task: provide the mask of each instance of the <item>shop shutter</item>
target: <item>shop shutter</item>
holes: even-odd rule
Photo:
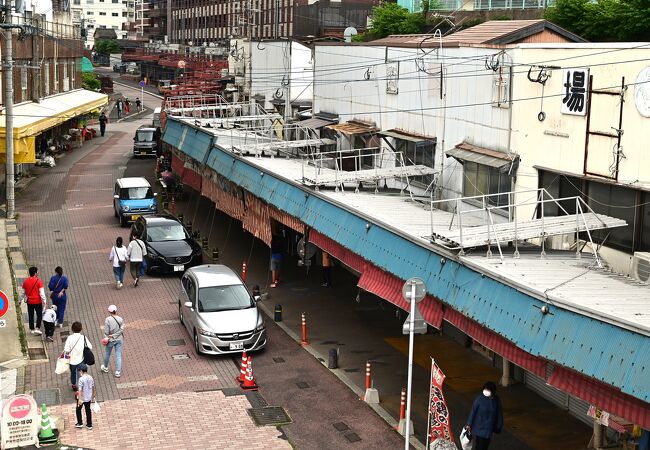
[[[585,401],[573,396],[568,396],[568,407],[571,414],[581,421],[588,425],[593,425],[593,418],[587,415],[590,404]]]
[[[553,370],[553,364],[546,364],[546,378],[538,376],[528,371],[525,372],[525,384],[531,389],[539,394],[544,398],[564,409],[568,409],[568,395],[565,393],[547,384],[545,380],[549,377]]]

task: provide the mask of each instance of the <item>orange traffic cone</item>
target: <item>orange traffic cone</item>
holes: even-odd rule
[[[256,384],[253,377],[252,366],[252,357],[248,356],[246,376],[242,385],[241,388],[245,390],[258,390],[258,386]]]
[[[245,381],[246,376],[247,372],[247,361],[248,361],[246,352],[244,351],[242,354],[241,366],[240,370],[240,374],[235,380],[241,384]]]

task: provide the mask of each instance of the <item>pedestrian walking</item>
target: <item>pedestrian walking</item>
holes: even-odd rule
[[[51,291],[50,296],[52,303],[57,306],[57,323],[59,327],[63,326],[64,317],[67,304],[67,291],[69,286],[69,282],[67,277],[63,275],[63,270],[59,265],[55,269],[55,273],[51,278],[48,284],[48,289]]]
[[[130,272],[134,280],[132,285],[137,288],[141,274],[141,270],[142,262],[147,253],[146,247],[143,241],[140,240],[140,234],[136,233],[133,237],[127,249],[128,256],[130,263]]]
[[[117,112],[118,118],[119,120],[121,117],[123,112],[124,104],[121,98],[119,98],[116,103]]]
[[[114,376],[118,379],[121,375],[122,363],[122,346],[124,337],[123,333],[124,329],[124,322],[123,318],[117,315],[117,307],[111,304],[108,308],[109,315],[105,320],[103,332],[107,340],[104,361],[104,363],[101,367],[102,372],[107,373],[109,372],[109,363],[112,350],[114,349],[116,359]]]
[[[331,268],[332,264],[330,256],[326,251],[322,251],[322,268],[323,282],[322,287],[331,287],[332,283],[331,274]]]
[[[102,112],[99,117],[100,131],[102,137],[104,137],[106,129],[106,125],[108,122],[108,118],[104,112],[102,110]]]
[[[493,433],[500,433],[503,427],[503,421],[502,408],[500,400],[496,393],[496,385],[492,382],[488,382],[484,384],[482,393],[477,396],[474,402],[465,428],[469,430],[475,440],[474,450],[488,450]]]
[[[53,337],[55,329],[56,319],[56,315],[57,307],[56,305],[52,305],[43,312],[43,323],[45,330],[45,334],[47,342],[53,342]]]
[[[275,288],[279,283],[280,271],[283,258],[284,247],[285,247],[283,235],[276,233],[272,235],[271,248],[271,258],[270,267],[272,278],[270,287]]]
[[[142,103],[138,96],[137,98],[136,96],[136,104],[137,110],[139,113],[142,109]]]
[[[77,382],[77,372],[79,367],[84,361],[84,348],[87,347],[92,350],[92,346],[89,340],[81,333],[83,328],[81,323],[77,321],[72,324],[71,329],[72,333],[66,340],[64,347],[64,351],[70,358],[70,380],[72,389],[76,391],[78,387]]]
[[[75,428],[83,428],[82,413],[82,409],[85,409],[86,421],[86,427],[89,431],[93,429],[92,418],[91,402],[96,399],[96,392],[94,380],[88,373],[88,366],[85,364],[80,364],[78,369],[80,373],[79,382],[79,389],[77,393],[76,418]]]
[[[38,276],[38,268],[33,266],[29,268],[29,277],[23,282],[22,289],[23,289],[22,298],[27,303],[30,334],[42,335],[41,326],[43,308],[46,303],[43,281]],[[36,322],[34,322],[34,316],[36,316]]]
[[[123,245],[123,241],[122,237],[117,237],[115,244],[112,248],[108,260],[112,262],[113,272],[116,283],[116,288],[120,290],[123,286],[125,268],[128,260],[128,253],[127,248]]]
[[[126,97],[124,102],[125,112],[128,115],[130,111],[130,102],[128,98],[129,97]]]

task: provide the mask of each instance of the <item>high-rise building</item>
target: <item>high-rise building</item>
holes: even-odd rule
[[[89,49],[94,47],[94,40],[95,30],[100,29],[114,29],[118,39],[127,39],[128,32],[123,30],[122,24],[126,22],[133,22],[135,18],[136,4],[135,0],[72,0],[71,9],[74,23],[79,25],[86,30],[86,36],[85,47]]]

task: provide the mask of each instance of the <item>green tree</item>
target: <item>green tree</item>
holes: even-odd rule
[[[82,87],[85,89],[95,91],[101,89],[101,81],[97,78],[95,74],[91,73],[82,73]]]
[[[103,40],[98,40],[95,44],[95,50],[98,54],[107,56],[111,54],[117,53],[121,53],[121,48],[118,43],[114,40],[109,40],[105,39]]]
[[[416,34],[422,32],[422,28],[426,23],[426,19],[422,13],[410,13],[407,9],[400,6],[395,3],[388,3],[384,2],[373,9],[372,27],[369,31],[373,39],[383,38],[392,34]]]
[[[600,0],[596,3],[589,0],[556,0],[555,5],[548,8],[545,14],[545,18],[590,41],[647,41],[650,37],[650,0]]]

